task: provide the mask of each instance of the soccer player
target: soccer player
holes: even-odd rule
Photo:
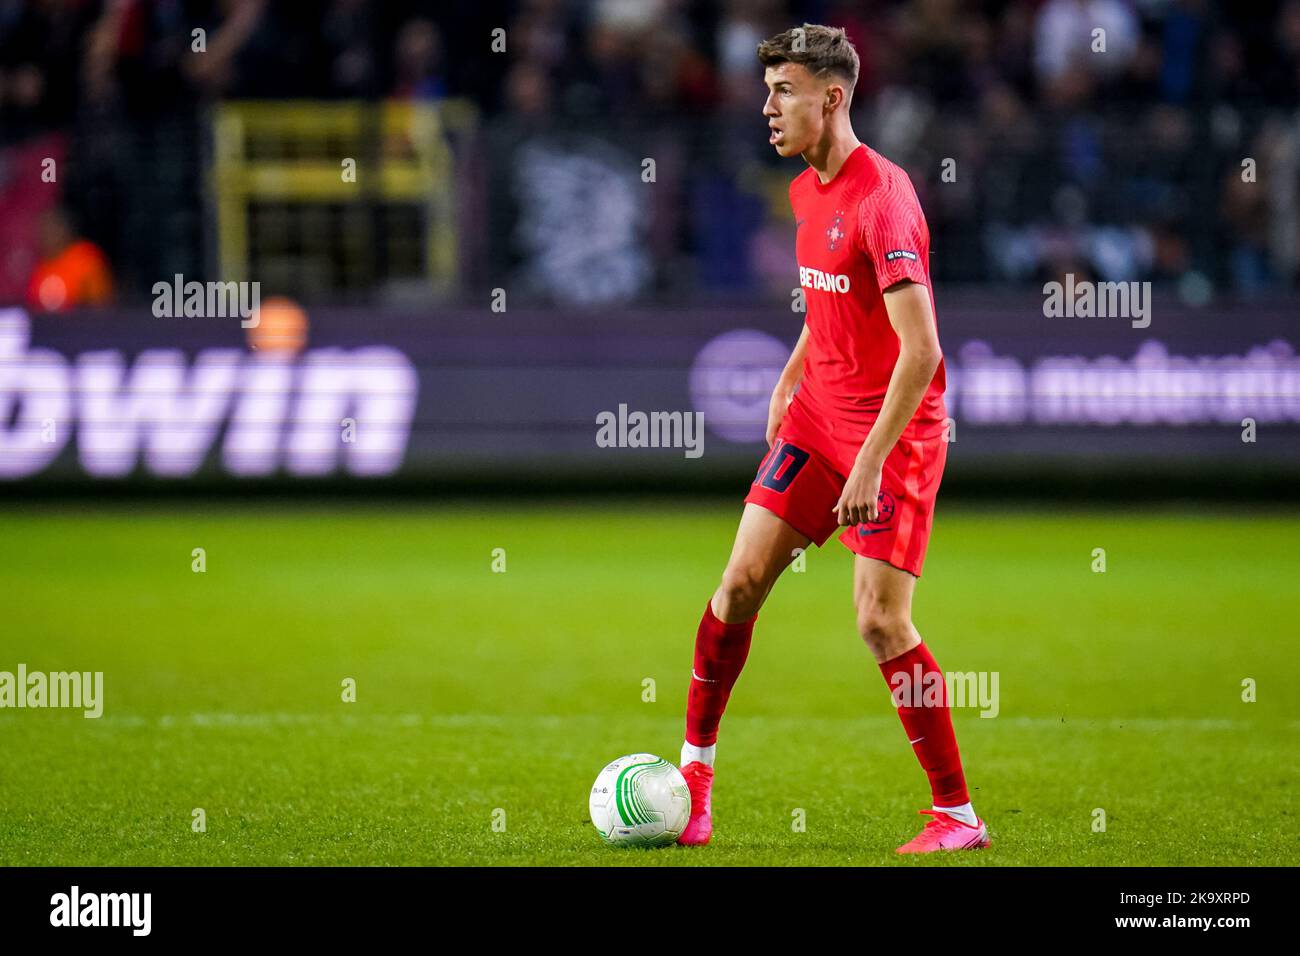
[[[987,827],[974,813],[967,790],[942,673],[911,620],[912,594],[923,564],[938,486],[946,459],[944,372],[928,268],[929,230],[914,190],[903,170],[856,139],[848,113],[859,68],[858,55],[842,29],[806,24],[761,42],[757,51],[769,92],[762,112],[769,119],[770,143],[781,157],[802,156],[809,166],[790,184],[799,278],[806,300],[805,326],[771,397],[766,437],[769,447],[745,501],[733,549],[719,586],[705,607],[696,638],[681,766],[692,795],[692,817],[678,842],[705,845],[712,833],[711,794],[717,734],[726,703],[745,663],[758,611],[782,571],[811,540],[821,546],[834,531],[855,556],[853,593],[859,630],[889,686],[907,737],[932,786],[931,819],[899,854],[988,847]]]

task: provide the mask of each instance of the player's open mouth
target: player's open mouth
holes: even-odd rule
[[[783,136],[783,131],[777,128],[773,128],[769,138],[769,143],[775,145]]]

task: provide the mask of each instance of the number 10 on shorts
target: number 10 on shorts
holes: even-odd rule
[[[778,439],[761,465],[755,483],[778,493],[784,492],[809,459],[811,453],[790,444],[785,439]]]

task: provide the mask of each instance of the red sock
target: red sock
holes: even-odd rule
[[[928,775],[935,806],[954,807],[970,802],[952,722],[946,684],[934,658],[923,642],[905,653],[879,664],[897,707],[899,716],[919,762]],[[938,674],[937,678],[925,678],[926,674]]]
[[[696,637],[692,678],[688,692],[686,727],[686,741],[694,746],[706,747],[716,743],[718,727],[732,689],[746,661],[750,646],[753,628],[757,615],[748,621],[728,624],[718,619],[711,610],[711,600],[706,606]]]

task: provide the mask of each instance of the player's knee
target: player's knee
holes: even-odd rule
[[[731,564],[724,571],[717,595],[715,611],[721,619],[730,623],[741,620],[747,620],[757,613],[768,590],[766,576],[756,566],[741,564]]]
[[[909,641],[911,630],[911,621],[904,609],[892,607],[878,601],[865,600],[859,603],[857,611],[857,624],[859,633],[862,638],[873,651],[887,650]]]

